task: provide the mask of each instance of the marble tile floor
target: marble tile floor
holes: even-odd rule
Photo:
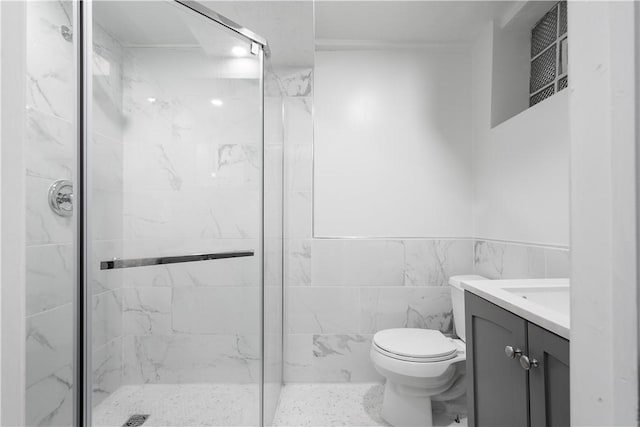
[[[315,383],[311,384],[293,383],[283,387],[278,408],[272,425],[279,427],[300,427],[304,426],[325,427],[341,426],[352,427],[390,426],[380,417],[384,385],[376,383]],[[465,403],[455,401],[445,403],[433,402],[435,426],[467,427],[467,418],[462,418],[457,422],[458,413],[466,414]]]
[[[93,427],[121,427],[132,414],[150,414],[143,427],[159,427],[224,426],[259,426],[259,390],[255,384],[145,384],[143,385],[127,385],[119,388],[93,409]]]

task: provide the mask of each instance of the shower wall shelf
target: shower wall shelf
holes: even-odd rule
[[[171,256],[148,258],[114,259],[100,262],[100,269],[105,270],[118,269],[147,266],[204,261],[211,260],[254,256],[254,251],[249,250],[243,251],[221,252],[214,253],[194,254]]]

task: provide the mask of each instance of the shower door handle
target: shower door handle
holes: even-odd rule
[[[220,259],[244,257],[254,256],[254,250],[245,250],[239,251],[193,254],[148,258],[114,259],[100,262],[100,269],[103,270],[117,269],[167,264],[182,263]]]

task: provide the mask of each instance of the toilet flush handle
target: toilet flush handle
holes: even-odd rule
[[[506,346],[504,350],[506,356],[512,359],[515,359],[521,356],[522,356],[522,352],[520,349],[512,347],[513,346]]]

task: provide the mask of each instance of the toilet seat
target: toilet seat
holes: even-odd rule
[[[464,325],[465,316],[464,305],[464,291],[455,286],[460,281],[483,278],[479,277],[450,277],[453,314],[453,318],[459,338],[448,338],[437,330],[415,329],[410,328],[383,330],[374,335],[370,349],[370,357],[373,367],[385,380],[381,417],[392,426],[414,426],[433,427],[432,400],[448,400],[455,399],[463,395],[466,389],[466,349]]]
[[[438,358],[430,358],[416,357],[404,356],[391,353],[382,349],[376,345],[374,345],[376,351],[381,354],[388,357],[401,361],[413,362],[418,363],[432,363],[445,361],[450,360],[456,357],[456,353],[446,356]]]
[[[445,361],[455,358],[459,350],[452,340],[446,337],[439,331],[435,330],[412,328],[387,329],[376,333],[373,338],[373,346],[376,351],[384,355],[395,359],[409,362],[428,363]]]

